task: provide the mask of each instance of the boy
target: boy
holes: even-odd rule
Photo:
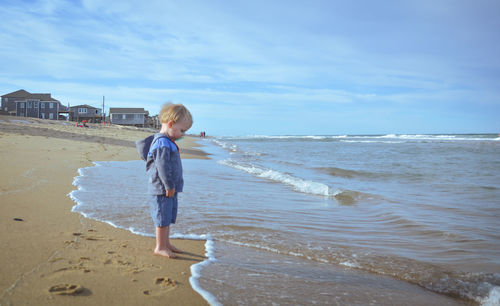
[[[169,258],[175,258],[175,253],[183,253],[170,243],[169,236],[170,224],[175,223],[177,215],[177,193],[182,192],[183,186],[182,166],[179,149],[175,141],[181,138],[192,125],[193,121],[190,113],[184,105],[180,104],[166,104],[162,107],[160,118],[162,126],[160,132],[154,135],[146,157],[146,169],[149,179],[148,192],[151,196],[150,205],[150,210],[156,229],[156,247],[154,251],[155,255],[163,256]]]

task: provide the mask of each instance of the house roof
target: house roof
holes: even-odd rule
[[[30,93],[23,89],[4,95],[0,96],[2,97],[11,98],[17,98],[34,99],[38,99],[42,101],[50,101],[59,102],[59,101],[53,98],[52,98],[50,93],[33,93],[35,94]]]
[[[51,94],[44,94],[36,93],[34,94],[30,94],[32,95],[28,98],[37,99],[38,99],[42,101],[50,101],[59,102],[59,101],[51,97]]]
[[[31,94],[23,89],[22,89],[0,96],[2,97],[6,97],[11,98],[9,97],[16,98],[30,96]]]
[[[148,112],[143,109],[145,108],[110,108],[110,114],[114,113],[117,114],[147,114]]]
[[[101,109],[99,108],[88,105],[85,104],[83,105],[70,106],[70,109],[79,108],[84,108],[97,109]]]

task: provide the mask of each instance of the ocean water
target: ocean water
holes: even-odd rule
[[[183,160],[185,183],[185,191],[179,197],[180,203],[178,221],[171,229],[175,238],[207,239],[208,260],[192,267],[191,284],[212,304],[237,305],[311,305],[389,305],[467,304],[500,305],[500,138],[493,134],[476,135],[280,136],[224,137],[200,140],[204,150],[211,154],[212,160]],[[97,219],[142,235],[153,235],[154,230],[147,205],[145,165],[142,161],[104,162],[80,170],[74,182],[78,189],[70,194],[77,204],[72,209],[90,218]]]

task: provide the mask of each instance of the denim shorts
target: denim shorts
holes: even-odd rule
[[[155,227],[164,227],[168,226],[176,221],[178,204],[177,198],[177,194],[176,192],[172,198],[165,197],[167,195],[152,195],[150,201],[150,211]]]

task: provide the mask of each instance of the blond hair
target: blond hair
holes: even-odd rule
[[[167,122],[172,121],[175,123],[182,119],[186,120],[190,128],[193,124],[193,120],[191,114],[187,108],[182,104],[165,103],[163,106],[160,113],[160,123],[169,123]]]

